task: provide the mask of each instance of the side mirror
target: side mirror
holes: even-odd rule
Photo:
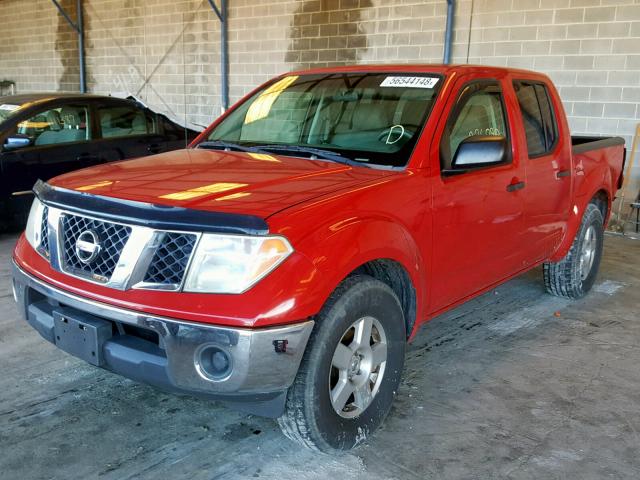
[[[506,138],[502,136],[472,136],[465,139],[460,143],[452,161],[451,168],[442,173],[449,174],[463,173],[471,169],[486,167],[503,163],[507,157],[507,145]]]
[[[10,150],[22,148],[26,147],[31,145],[31,139],[27,135],[19,134],[14,134],[6,139],[4,145],[4,150]]]

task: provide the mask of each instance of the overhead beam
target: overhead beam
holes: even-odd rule
[[[84,24],[83,17],[82,0],[76,0],[76,22],[73,21],[69,15],[57,0],[52,0],[52,2],[69,25],[76,33],[78,37],[79,74],[80,88],[81,93],[86,93],[85,57],[84,38]]]
[[[215,13],[218,17],[221,22],[224,21],[224,16],[221,11],[218,7],[213,0],[208,0],[211,6]]]
[[[208,0],[211,7],[221,23],[221,38],[220,36],[221,50],[220,70],[221,76],[221,101],[223,110],[226,110],[229,106],[229,95],[228,72],[228,17],[227,0],[220,0],[220,7],[217,6],[214,0]]]

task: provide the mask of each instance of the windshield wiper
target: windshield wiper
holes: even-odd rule
[[[345,157],[338,153],[328,150],[320,149],[312,147],[308,147],[293,145],[270,144],[268,145],[261,145],[254,147],[263,151],[299,152],[311,154],[311,159],[322,159],[332,161],[338,163],[350,165],[369,166],[365,164]]]
[[[266,153],[258,148],[254,147],[245,146],[238,144],[221,140],[215,140],[211,141],[206,141],[202,142],[195,147],[198,148],[221,148],[225,150],[235,150],[244,152],[257,153]]]

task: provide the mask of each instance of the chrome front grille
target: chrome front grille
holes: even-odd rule
[[[65,211],[52,207],[44,206],[41,228],[42,238],[37,251],[50,262],[53,268],[73,276],[120,290],[135,289],[152,289],[176,291],[182,287],[189,262],[201,234],[192,232],[180,232],[156,230],[148,227],[128,225]],[[87,239],[89,247],[96,255],[86,255]]]
[[[63,214],[61,218],[62,248],[62,265],[65,270],[76,275],[86,277],[98,282],[107,283],[112,276],[122,252],[131,234],[132,229],[128,226],[93,219],[77,215]],[[81,234],[87,231],[95,232],[100,241],[101,250],[97,257],[92,262],[84,264],[76,252],[76,245]]]
[[[190,234],[169,232],[165,233],[159,246],[155,253],[144,279],[144,283],[163,285],[180,285],[184,276],[189,260],[197,239],[196,235]]]
[[[41,222],[41,240],[39,248],[40,253],[44,255],[45,257],[49,258],[50,254],[49,248],[48,227],[48,207],[44,206],[43,210],[43,214]]]

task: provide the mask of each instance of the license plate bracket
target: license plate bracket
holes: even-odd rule
[[[102,348],[104,344],[112,335],[112,326],[110,322],[96,318],[87,314],[66,309],[53,311],[55,342],[59,348],[96,366],[101,366],[105,363]]]

